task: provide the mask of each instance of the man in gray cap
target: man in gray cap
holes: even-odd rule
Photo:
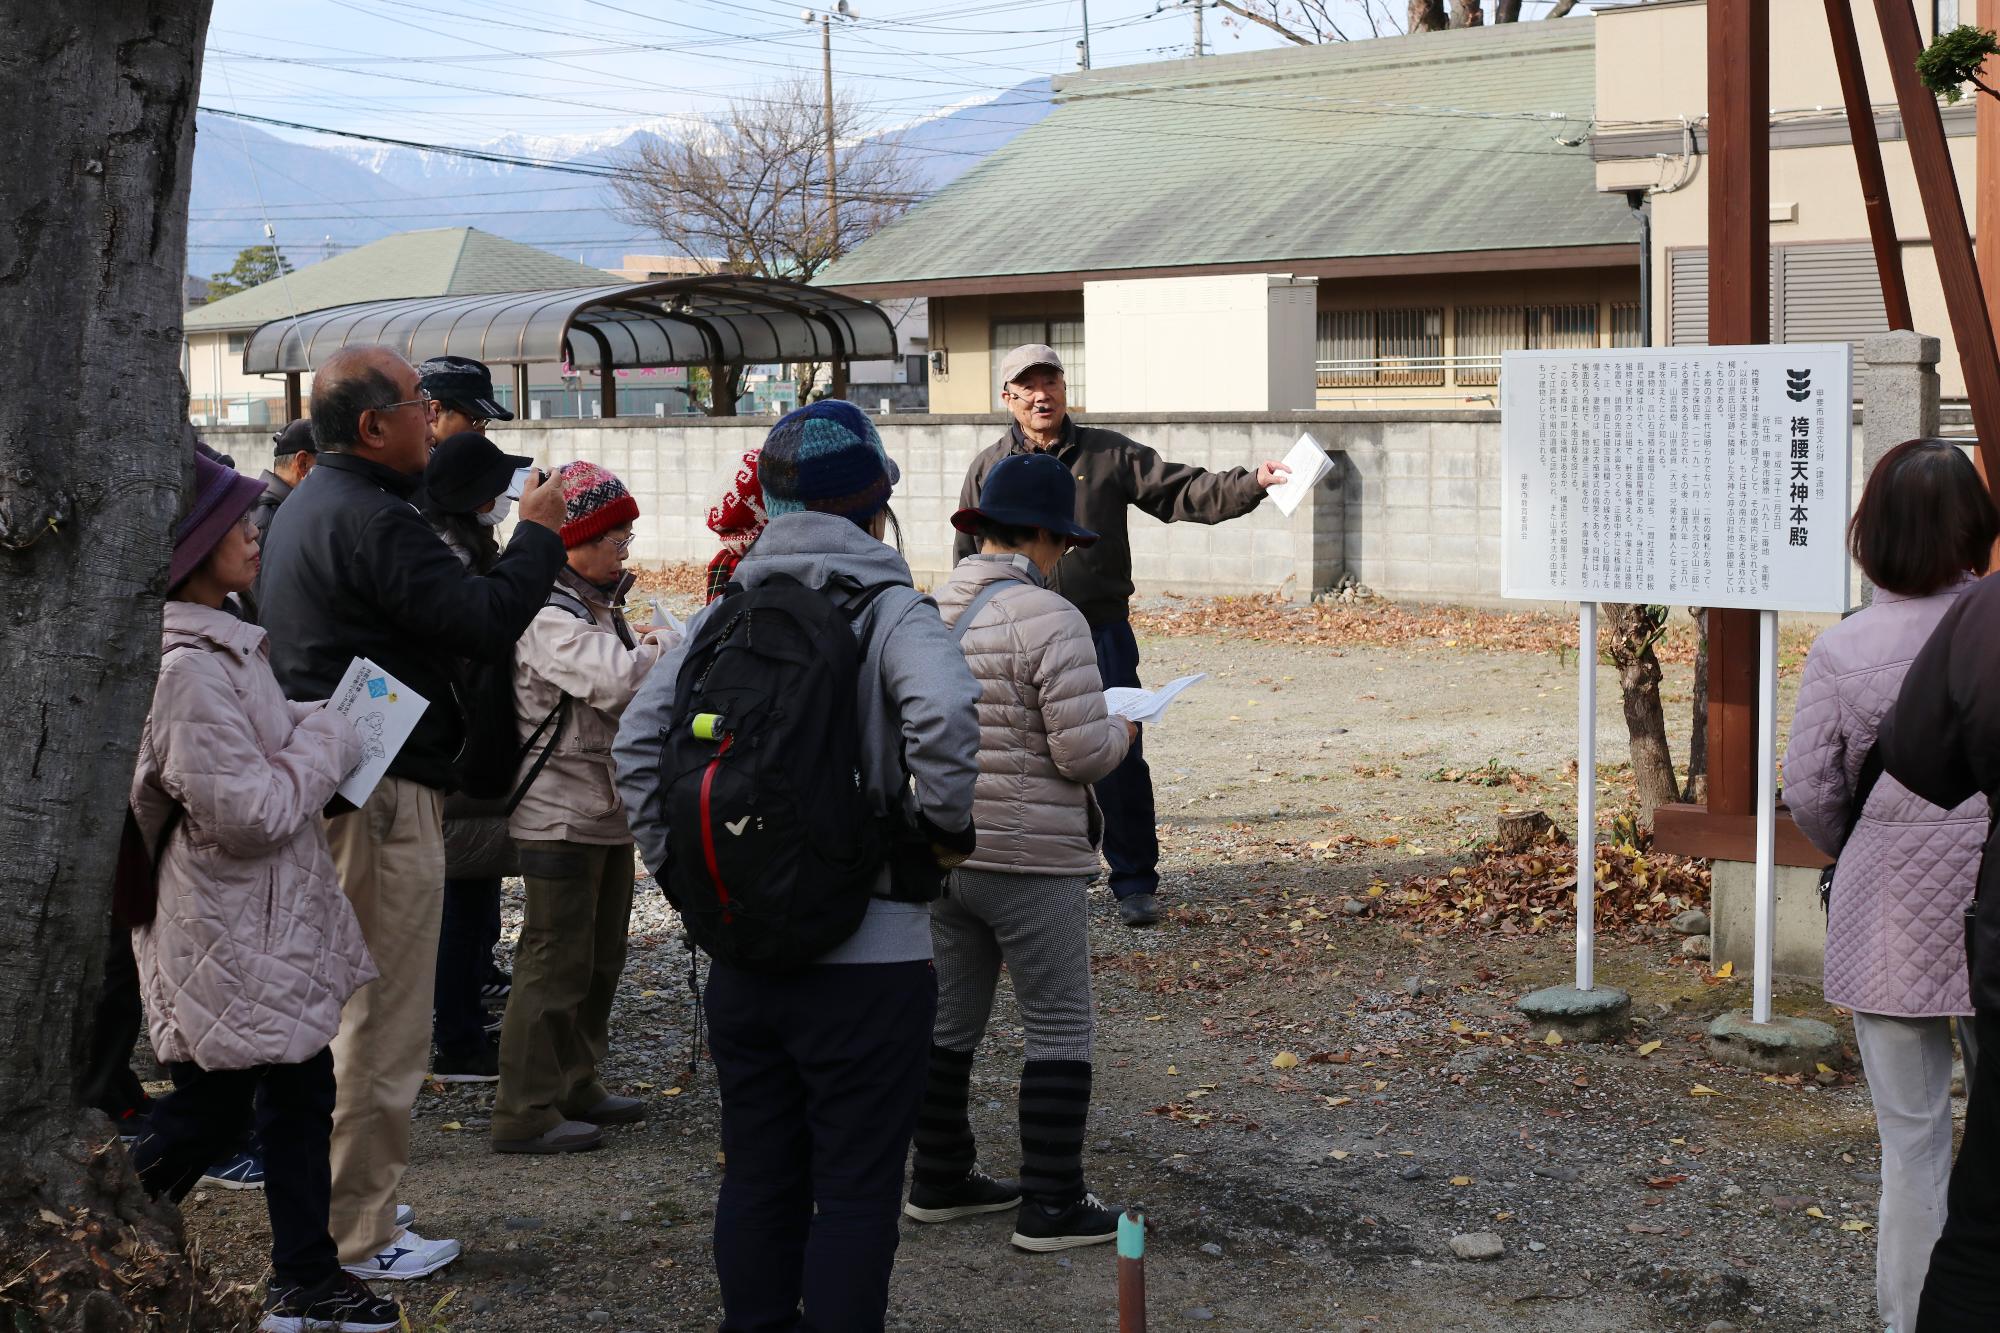
[[[1134,506],[1162,522],[1191,521],[1210,525],[1248,514],[1289,471],[1278,461],[1216,473],[1162,459],[1156,451],[1116,432],[1076,424],[1068,415],[1064,369],[1053,347],[1034,343],[1012,349],[1001,362],[1002,396],[1014,422],[1007,433],[973,459],[961,490],[960,508],[976,507],[988,472],[1002,457],[1045,451],[1063,462],[1076,478],[1077,522],[1100,535],[1095,545],[1064,555],[1051,585],[1081,610],[1091,628],[1104,686],[1139,686],[1137,643],[1129,623],[1129,602],[1133,592],[1127,510]],[[1151,780],[1141,741],[1135,741],[1120,767],[1093,788],[1105,818],[1103,849],[1122,920],[1130,926],[1150,926],[1158,921],[1158,847]],[[955,561],[972,554],[973,539],[961,534],[955,545]]]

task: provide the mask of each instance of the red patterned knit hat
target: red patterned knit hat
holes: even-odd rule
[[[707,525],[721,540],[724,548],[739,556],[745,553],[768,522],[763,493],[758,474],[759,450],[744,452],[741,462],[721,500],[707,511]]]
[[[567,548],[573,548],[595,539],[610,529],[637,520],[640,509],[625,485],[610,471],[590,462],[576,461],[562,467],[558,473],[565,503],[565,520],[558,532]]]

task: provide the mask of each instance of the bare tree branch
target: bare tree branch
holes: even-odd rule
[[[1300,34],[1287,27],[1275,17],[1251,10],[1230,0],[1214,0],[1218,6],[1249,21],[1260,25],[1299,45],[1309,46],[1319,43],[1314,39]]]
[[[865,108],[847,97],[836,98],[833,133],[839,146],[836,217],[830,217],[826,202],[826,128],[819,84],[793,79],[763,96],[739,100],[702,130],[677,139],[648,141],[621,163],[613,184],[622,218],[655,233],[675,252],[725,271],[806,282],[909,207],[916,197],[914,174],[896,139],[867,135]],[[709,366],[711,414],[730,414],[741,389],[743,367]]]
[[[1545,17],[1545,21],[1565,17],[1574,10],[1578,0],[1559,0]]]

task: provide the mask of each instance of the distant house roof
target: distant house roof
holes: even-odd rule
[[[190,310],[183,321],[187,332],[248,328],[297,313],[354,302],[408,297],[437,297],[604,285],[612,279],[606,272],[475,228],[458,227],[402,232],[299,269],[288,275]]]
[[[1092,71],[1057,81],[1055,111],[824,272],[818,282],[873,297],[1078,286],[1084,275],[1142,276],[1275,266],[1322,275],[1535,267],[1587,261],[1636,264],[1637,227],[1621,197],[1598,193],[1588,140],[1594,101],[1594,20],[1571,18]]]

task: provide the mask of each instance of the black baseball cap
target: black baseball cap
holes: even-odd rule
[[[515,414],[495,401],[493,382],[489,368],[479,361],[460,356],[445,355],[426,360],[418,366],[420,392],[429,398],[473,407],[476,415],[485,419],[507,421],[514,420]]]
[[[316,454],[318,449],[309,419],[303,418],[292,422],[273,434],[274,456],[281,458],[301,452]]]
[[[951,519],[953,527],[962,532],[973,533],[978,519],[1013,527],[1043,529],[1068,538],[1079,547],[1096,543],[1099,534],[1075,522],[1076,483],[1063,462],[1044,452],[1008,456],[994,465],[983,484],[978,505],[958,511]]]
[[[446,438],[432,450],[424,474],[424,488],[433,504],[445,513],[460,514],[470,513],[507,492],[517,471],[532,465],[533,459],[504,453],[485,436],[476,432],[460,432]]]

